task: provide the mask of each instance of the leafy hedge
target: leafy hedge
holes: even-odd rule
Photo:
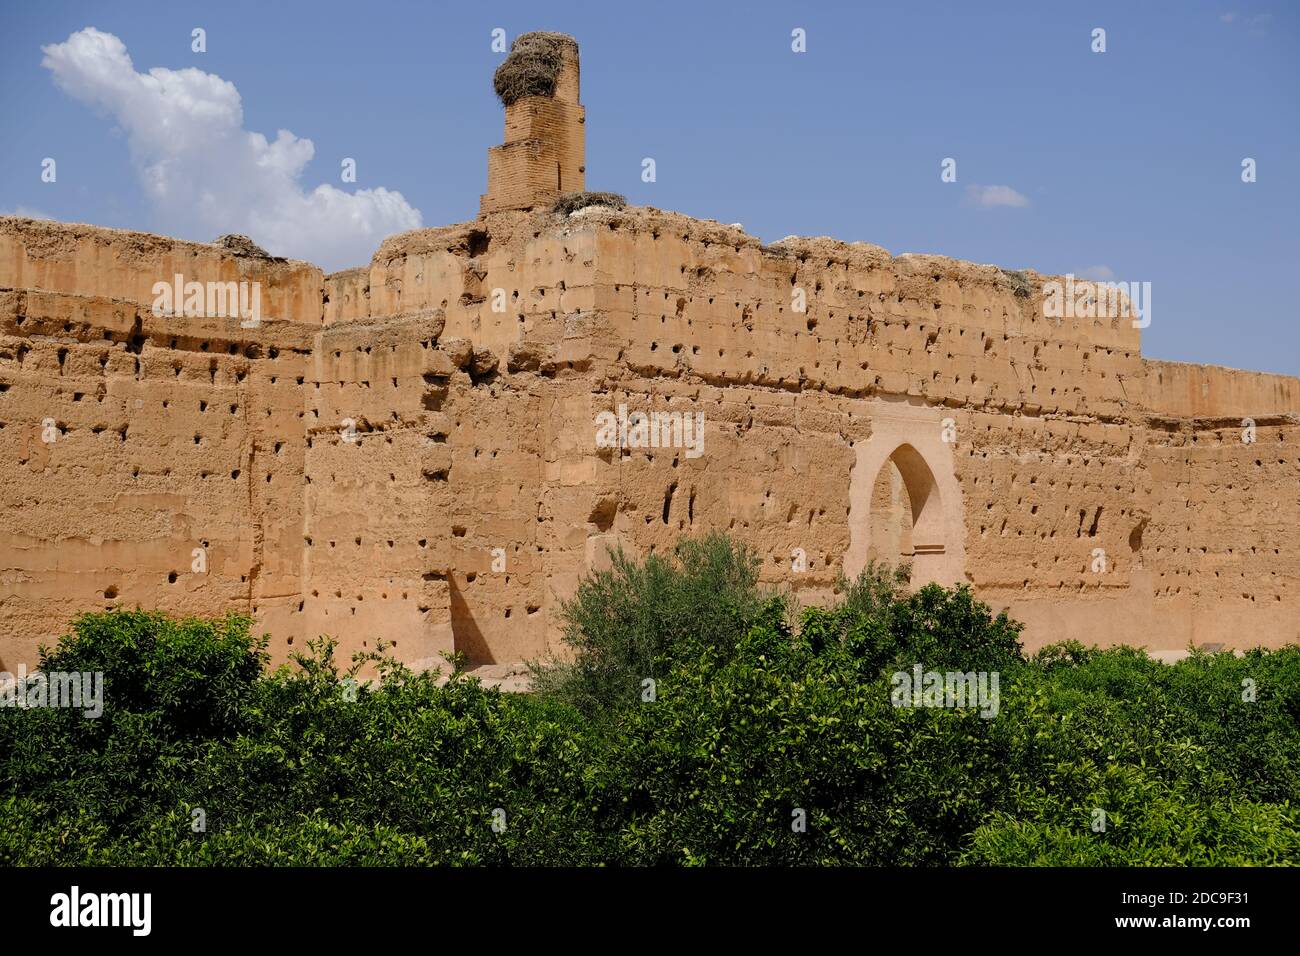
[[[444,683],[375,657],[341,670],[327,640],[273,674],[247,620],[179,621],[156,613],[120,612],[84,615],[41,667],[105,673],[105,713],[91,721],[75,710],[0,708],[0,864],[538,865],[773,864],[977,865],[1290,864],[1300,859],[1300,649],[1195,656],[1169,667],[1131,650],[1059,645],[1026,659],[1015,622],[993,613],[966,589],[905,591],[899,578],[875,569],[843,587],[839,604],[804,610],[758,586],[755,556],[721,537],[683,543],[677,557],[616,561],[584,583],[567,612],[572,657],[536,665],[536,694],[504,695],[457,673]],[[892,706],[890,674],[919,664],[926,670],[997,671],[1000,705],[991,720],[972,709]],[[379,668],[376,682],[354,695],[341,682],[363,662]]]

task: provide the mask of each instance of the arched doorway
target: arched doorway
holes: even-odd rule
[[[944,579],[943,567],[946,550],[944,522],[941,497],[936,479],[920,453],[911,444],[902,444],[892,452],[880,467],[872,487],[869,508],[869,537],[867,545],[867,559],[893,566],[906,563],[912,567],[912,583],[918,585]]]

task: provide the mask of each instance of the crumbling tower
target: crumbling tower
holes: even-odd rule
[[[577,42],[569,35],[547,32],[521,34],[512,44],[510,53],[494,75],[494,87],[506,110],[504,143],[488,150],[488,192],[481,197],[480,214],[513,209],[524,210],[551,203],[561,195],[585,189],[585,111],[579,102],[579,59]]]

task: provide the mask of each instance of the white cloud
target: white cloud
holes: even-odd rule
[[[966,197],[968,201],[981,208],[1008,207],[1026,207],[1030,204],[1028,198],[1008,186],[1000,185],[969,185],[966,190]]]
[[[1106,282],[1115,280],[1115,273],[1111,268],[1105,265],[1096,265],[1079,270],[1076,274],[1082,278],[1094,281],[1104,281]]]
[[[1272,22],[1272,13],[1266,12],[1248,15],[1243,18],[1236,12],[1228,12],[1220,15],[1219,19],[1222,23],[1230,25],[1241,20],[1253,32],[1258,32],[1260,28]]]
[[[125,131],[141,180],[163,229],[175,235],[206,241],[225,233],[245,234],[273,254],[306,259],[330,270],[365,263],[385,236],[422,226],[421,214],[398,193],[381,187],[347,192],[326,183],[307,191],[300,179],[314,152],[313,143],[281,128],[273,141],[243,128],[242,100],[234,84],[198,69],[136,71],[121,39],[90,26],[71,35],[67,41],[43,47],[43,66],[51,71],[58,87],[74,98],[109,115]]]

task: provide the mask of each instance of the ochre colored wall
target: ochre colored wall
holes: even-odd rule
[[[822,239],[790,239],[766,248],[739,229],[649,209],[589,207],[571,215],[511,212],[389,238],[366,267],[324,277],[314,267],[133,233],[0,219],[0,472],[6,520],[0,530],[0,665],[28,662],[82,610],[132,605],[188,613],[249,612],[270,635],[277,660],[320,633],[339,638],[343,656],[388,640],[402,659],[423,666],[456,649],[477,661],[517,662],[559,646],[561,604],[614,544],[638,554],[667,550],[683,534],[725,529],[757,549],[766,581],[810,602],[831,597],[838,576],[880,554],[877,479],[889,460],[901,464],[886,518],[907,531],[918,576],[971,585],[979,596],[1026,622],[1030,647],[1065,638],[1175,650],[1193,644],[1277,645],[1300,637],[1300,379],[1143,360],[1137,330],[1125,319],[1050,320],[1042,312],[1042,276]],[[263,281],[263,323],[247,329],[236,320],[152,315],[150,287],[178,271],[191,277]],[[704,448],[599,448],[597,417],[619,409],[703,414]],[[205,548],[207,573],[191,572],[192,549]],[[46,418],[56,421],[57,441],[41,441]]]

